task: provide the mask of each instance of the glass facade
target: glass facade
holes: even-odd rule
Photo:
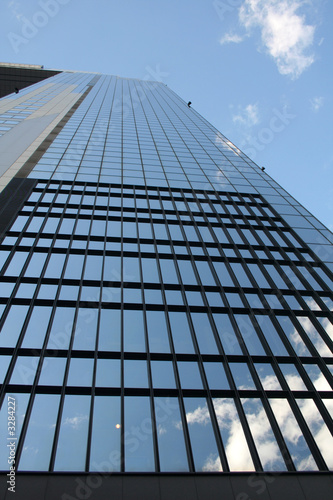
[[[67,87],[82,100],[61,117],[52,137],[41,143],[15,177],[22,180],[20,205],[11,208],[12,216],[4,228],[0,248],[0,354],[1,396],[0,469],[8,471],[7,440],[8,396],[16,399],[16,458],[18,471],[119,472],[327,471],[333,469],[333,355],[332,234],[265,173],[163,84],[98,75],[63,73],[47,80],[53,99]],[[40,113],[49,109],[42,82],[21,92],[27,97],[19,106],[29,108],[29,93],[35,91],[35,100],[41,99]],[[15,96],[0,101],[10,102],[15,109]]]

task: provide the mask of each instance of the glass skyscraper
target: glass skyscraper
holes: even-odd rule
[[[1,487],[10,499],[10,479],[16,483],[16,494],[26,498],[29,487],[37,499],[109,498],[202,499],[328,499],[333,490],[333,401],[332,397],[333,377],[333,235],[260,168],[163,83],[65,71],[0,100],[0,268],[1,272],[0,325],[1,384],[0,437]],[[10,469],[10,457],[15,458],[15,470]]]

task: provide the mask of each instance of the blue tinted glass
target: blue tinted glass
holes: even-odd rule
[[[191,313],[191,317],[193,324],[197,340],[201,354],[219,354],[214,335],[208,317],[206,313]]]
[[[126,359],[124,362],[124,387],[129,387],[148,388],[148,381],[147,364],[146,360],[130,360]]]
[[[124,310],[124,350],[132,352],[146,352],[145,343],[145,339],[143,317],[143,312],[134,310]]]
[[[230,389],[222,362],[204,362],[204,367],[209,388],[212,390],[225,390]]]
[[[234,316],[241,334],[244,342],[248,350],[251,355],[261,354],[265,354],[264,349],[259,339],[256,331],[253,325],[249,316],[245,315],[236,314]]]
[[[120,339],[121,335],[120,322],[120,310],[108,309],[101,309],[100,314],[99,338],[98,343],[98,349],[104,351],[120,351]]]
[[[242,354],[238,339],[233,328],[230,320],[228,314],[213,314],[214,321],[222,344],[224,350],[226,354]]]
[[[180,381],[182,389],[203,389],[202,381],[197,362],[187,361],[180,361],[177,363],[179,374]]]
[[[35,306],[30,317],[29,322],[27,327],[22,344],[22,347],[27,348],[42,348],[50,317],[52,309],[51,307]]]
[[[75,309],[72,308],[58,307],[55,313],[50,333],[47,347],[50,349],[64,349],[68,348],[70,340],[73,325]]]
[[[88,429],[90,406],[90,396],[78,395],[66,395],[63,408],[58,443],[54,468],[55,471],[84,471],[85,467],[87,444]]]
[[[177,312],[169,311],[169,317],[172,334],[173,341],[176,354],[177,353],[194,353],[194,349],[192,339],[188,322],[187,317],[185,312]]]
[[[151,311],[147,310],[146,313],[147,324],[149,345],[150,352],[170,352],[169,342],[165,317],[165,313],[162,311]]]
[[[262,330],[267,341],[274,355],[289,355],[281,339],[273,325],[269,317],[265,316],[256,316],[259,325]]]
[[[188,472],[188,464],[182,425],[178,402],[177,398],[160,398],[154,398],[159,452],[160,467],[161,472]]]
[[[212,472],[221,471],[222,467],[218,452],[213,430],[209,410],[205,399],[201,398],[184,398],[184,402],[188,427],[189,431],[194,461],[196,471]]]
[[[28,310],[28,306],[12,305],[8,313],[1,331],[1,347],[13,347],[15,346],[21,331]]]
[[[43,363],[41,372],[38,383],[40,385],[62,386],[67,358],[59,358],[45,357]]]
[[[50,459],[60,399],[60,395],[44,394],[36,394],[33,405],[33,408],[30,417],[28,429],[26,434],[23,447],[19,465],[19,470],[41,471],[47,471],[49,468]]]
[[[1,428],[0,437],[0,469],[7,472],[9,469],[8,459],[9,455],[8,438],[10,438],[9,432],[13,432],[15,433],[13,437],[19,439],[26,412],[27,405],[29,400],[30,394],[22,393],[15,394],[11,393],[10,394],[6,393],[2,405],[0,413],[0,430]],[[9,417],[8,412],[8,408],[14,408],[15,405],[15,431],[8,428]]]
[[[94,403],[93,424],[90,457],[90,465],[89,470],[94,471],[103,471],[108,472],[119,471],[121,459],[120,450],[121,424],[120,415],[120,398],[107,396],[95,396]]]
[[[148,397],[125,397],[124,408],[125,430],[125,472],[136,471],[155,471],[152,432],[152,427],[150,407],[150,402]]]
[[[98,315],[98,309],[86,308],[80,308],[78,312],[75,329],[74,340],[73,345],[73,349],[86,350],[94,350],[96,341],[96,335]]]

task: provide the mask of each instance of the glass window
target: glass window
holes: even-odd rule
[[[146,313],[148,334],[149,346],[150,352],[170,352],[170,347],[169,342],[166,322],[165,317],[165,313],[162,311],[152,311],[148,310]]]
[[[157,431],[159,452],[160,466],[161,472],[188,472],[188,464],[180,412],[177,398],[163,398],[159,397],[154,399]]]
[[[120,387],[120,359],[98,359],[97,362],[96,377],[96,381],[95,383],[96,387]]]
[[[260,355],[265,354],[265,352],[257,333],[255,329],[249,316],[247,315],[235,314],[234,317],[236,319],[237,325],[240,331],[245,344],[248,350],[251,355]]]
[[[28,306],[12,305],[8,313],[1,331],[1,347],[15,347],[28,311]]]
[[[140,276],[139,259],[136,257],[123,257],[123,281],[124,283],[129,282],[140,282]]]
[[[143,316],[143,312],[135,310],[124,310],[124,350],[131,352],[146,352],[145,343],[145,338]]]
[[[162,279],[164,283],[170,283],[175,284],[173,283],[178,283],[178,280],[173,260],[165,259],[160,259],[160,264],[162,275]]]
[[[200,278],[201,282],[204,286],[209,285],[215,286],[216,284],[215,280],[213,276],[209,265],[208,262],[202,261],[196,261],[196,265]]]
[[[213,265],[218,276],[218,278],[220,282],[223,287],[231,286],[235,286],[224,262],[215,262],[214,260]]]
[[[226,454],[230,470],[233,471],[253,471],[254,467],[247,443],[237,410],[233,399],[227,398],[213,398],[213,404]]]
[[[57,418],[60,396],[51,394],[36,394],[33,405],[28,427],[23,446],[19,464],[19,470],[24,471],[48,471],[54,436]]]
[[[28,254],[28,252],[15,252],[12,257],[10,263],[7,268],[4,274],[6,276],[19,276],[21,272],[27,258]]]
[[[120,257],[114,256],[107,256],[105,257],[104,268],[104,274],[103,279],[104,281],[108,281],[112,283],[114,281],[121,281],[121,272]]]
[[[157,264],[155,259],[150,259],[142,258],[141,263],[142,263],[143,281],[147,283],[159,283],[159,278],[158,273]]]
[[[100,281],[102,272],[103,256],[101,255],[87,255],[85,264],[84,279],[87,280],[93,280]]]
[[[148,381],[147,364],[146,360],[134,360],[124,359],[124,387],[148,388]]]
[[[255,363],[255,367],[260,379],[262,385],[265,391],[266,390],[282,390],[281,386],[270,363]]]
[[[254,398],[249,398],[247,399],[241,399],[242,404],[244,409],[249,426],[264,470],[282,471],[287,469],[284,461],[265,411],[260,399]]]
[[[67,386],[80,386],[91,387],[92,383],[92,378],[94,361],[93,359],[79,358],[71,358],[70,362],[67,382]]]
[[[284,356],[289,354],[285,347],[282,341],[271,320],[268,316],[262,316],[257,315],[256,318],[261,329],[262,330],[266,340],[268,343],[274,355],[279,356]]]
[[[19,439],[26,412],[27,405],[29,400],[30,394],[22,393],[7,394],[4,397],[0,413],[0,428],[2,431],[0,434],[0,469],[7,472],[9,468],[8,461],[9,452],[8,443],[8,437],[10,437],[7,432],[8,426],[8,407],[13,407],[12,403],[15,402],[15,437]],[[10,400],[11,405],[7,404]]]
[[[55,471],[85,471],[88,429],[90,406],[90,396],[80,395],[65,395],[64,405],[62,413],[62,417],[60,425],[60,430],[54,468]]]
[[[143,472],[151,472],[155,470],[152,431],[152,427],[150,405],[149,397],[125,397],[124,406],[125,436],[125,472],[132,472],[138,471]]]
[[[28,325],[26,329],[22,345],[23,348],[42,348],[50,317],[52,311],[52,307],[35,306],[30,317]]]
[[[202,398],[184,398],[184,402],[188,427],[189,431],[192,449],[195,467],[195,471],[211,472],[222,471],[222,466],[217,447],[213,430],[209,411],[206,400]]]
[[[242,390],[249,390],[256,389],[252,376],[248,367],[247,363],[237,363],[231,362],[233,363],[228,363],[233,376],[237,389]]]
[[[303,328],[314,345],[318,352],[322,356],[328,356],[332,358],[333,354],[318,332],[314,325],[310,319],[311,318],[305,317],[297,317],[297,319]]]
[[[70,254],[68,258],[68,259],[64,276],[65,279],[75,279],[80,280],[81,278],[83,266],[84,259],[84,255],[74,254]]]
[[[296,399],[298,405],[308,426],[327,465],[329,469],[333,469],[333,458],[332,454],[333,442],[333,438],[319,412],[317,407],[315,403],[312,399]]]
[[[297,391],[302,390],[306,391],[307,389],[306,384],[305,386],[304,382],[294,364],[289,363],[287,364],[281,364],[279,365],[282,372],[291,390],[293,390]]]
[[[75,310],[74,308],[58,307],[55,313],[49,337],[47,348],[50,349],[67,349],[69,345],[73,324]]]
[[[295,351],[297,355],[302,356],[309,356],[310,353],[294,325],[289,317],[281,316],[277,316],[276,318],[280,324],[282,328],[284,333],[288,338]]]
[[[230,263],[230,265],[235,275],[238,282],[241,287],[252,287],[252,285],[244,270],[241,263]]]
[[[44,276],[46,278],[60,278],[66,256],[67,255],[63,254],[52,253],[51,255],[45,271]],[[79,256],[74,256],[77,257],[81,257]]]
[[[202,381],[197,362],[187,361],[178,361],[177,365],[178,367],[180,381],[182,389],[203,389]]]
[[[152,382],[154,388],[171,389],[175,389],[176,387],[174,374],[173,365],[172,361],[157,361],[151,360]]]
[[[89,470],[98,472],[102,471],[109,472],[119,472],[121,459],[120,448],[121,429],[120,408],[120,398],[111,396],[95,396],[94,405],[92,436],[90,456],[90,465]]]
[[[204,367],[208,384],[210,390],[226,390],[230,389],[229,384],[227,380],[225,371],[222,362],[204,362]]]
[[[180,272],[182,280],[184,284],[197,285],[197,281],[194,272],[192,265],[190,261],[178,260],[178,265]]]
[[[214,335],[208,317],[207,313],[191,313],[191,317],[193,324],[197,340],[201,354],[219,354]]]
[[[62,386],[63,384],[64,373],[67,360],[66,358],[62,358],[44,357],[41,373],[39,378],[38,385]]]
[[[31,299],[34,295],[36,288],[37,284],[27,283],[20,283],[19,287],[16,292],[15,297],[18,298],[26,298]],[[14,284],[10,284],[8,285],[12,285]]]
[[[187,317],[185,312],[179,312],[169,311],[169,317],[172,334],[173,341],[176,354],[177,353],[194,353],[194,349],[192,339],[188,322]]]
[[[243,354],[237,337],[228,315],[226,314],[213,314],[214,321],[222,344],[224,350],[226,354]]]
[[[73,345],[73,349],[86,350],[95,350],[96,335],[98,314],[98,309],[86,308],[80,308],[78,312],[75,329],[75,333]]]
[[[280,399],[270,399],[269,401],[277,421],[294,462],[296,469],[301,471],[308,470],[318,470],[317,466],[304,438],[301,430],[293,413],[287,400],[278,398]]]
[[[18,356],[16,361],[12,375],[10,381],[11,384],[22,385],[32,385],[34,380],[39,360],[39,357],[29,356]]]
[[[304,367],[313,384],[318,391],[331,391],[331,387],[324,375],[318,366],[313,364],[303,364]]]
[[[30,260],[24,275],[26,277],[39,277],[41,274],[47,255],[46,253],[39,253],[39,252],[33,254]]]
[[[120,327],[120,310],[108,309],[101,309],[100,316],[100,323],[99,334],[98,349],[104,351],[119,351],[120,349],[121,328]]]

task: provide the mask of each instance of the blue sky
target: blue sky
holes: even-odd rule
[[[332,97],[333,81],[333,37],[331,25],[333,3],[328,0],[170,0],[117,0],[2,0],[0,8],[1,62],[42,64],[47,68],[80,70],[162,81],[186,100],[191,100],[194,108],[261,166],[292,195],[332,230],[333,226],[333,157],[332,142],[333,102]]]

